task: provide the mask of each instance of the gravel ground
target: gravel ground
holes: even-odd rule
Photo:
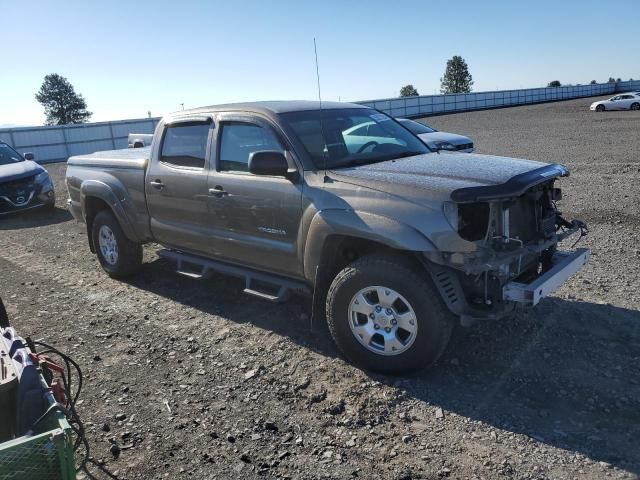
[[[636,478],[640,472],[640,334],[639,289],[640,249],[636,236],[640,221],[640,112],[589,113],[586,108],[593,98],[556,103],[434,117],[427,119],[435,128],[471,135],[479,151],[564,163],[572,169],[572,177],[562,180],[565,214],[588,220],[592,233],[581,242],[593,251],[592,262],[555,295],[518,318],[458,329],[439,367],[410,378],[386,378],[357,370],[338,357],[324,325],[309,323],[307,303],[301,300],[278,306],[243,295],[239,283],[226,277],[201,282],[178,276],[155,254],[156,246],[145,246],[145,264],[140,274],[127,283],[109,280],[88,250],[83,226],[75,223],[65,209],[64,164],[49,165],[59,196],[55,214],[38,213],[0,220],[0,290],[14,324],[22,334],[44,339],[70,354],[84,367],[86,388],[79,411],[86,423],[93,457],[118,479],[184,478],[305,478],[428,479],[447,478],[492,479],[577,479]],[[118,459],[109,452],[112,442],[122,447]],[[93,466],[95,478],[110,478]]]

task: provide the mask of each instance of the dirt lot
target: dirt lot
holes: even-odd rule
[[[146,246],[144,270],[127,284],[109,279],[88,250],[83,226],[75,223],[65,209],[64,164],[49,166],[59,193],[57,212],[0,219],[0,292],[16,327],[25,335],[44,339],[70,353],[83,367],[87,384],[79,410],[87,425],[92,455],[119,479],[301,478],[434,479],[442,477],[480,479],[575,479],[636,478],[640,472],[640,248],[640,112],[591,113],[586,108],[593,98],[549,104],[433,117],[427,120],[436,128],[471,135],[480,152],[560,162],[572,168],[572,176],[562,181],[565,214],[588,220],[591,234],[581,242],[593,251],[592,262],[554,296],[520,317],[458,330],[439,367],[411,378],[385,378],[354,369],[338,356],[323,325],[309,326],[308,305],[302,300],[279,306],[243,295],[237,282],[228,278],[198,281],[178,276],[155,253],[155,246]],[[123,447],[118,460],[108,452],[112,441]],[[109,478],[94,467],[96,478]]]

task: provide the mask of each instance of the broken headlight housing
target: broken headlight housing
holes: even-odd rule
[[[461,238],[470,241],[479,241],[486,237],[491,215],[491,210],[489,202],[478,202],[476,203],[460,204],[458,207],[458,233]]]

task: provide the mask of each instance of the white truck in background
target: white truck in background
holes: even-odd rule
[[[150,146],[153,138],[153,134],[140,134],[130,133],[128,136],[128,148],[139,148],[146,147]]]

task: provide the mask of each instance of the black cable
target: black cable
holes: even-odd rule
[[[71,368],[69,364],[73,365],[78,374],[78,385],[76,393],[73,399],[73,403],[76,403],[82,388],[83,384],[83,376],[80,367],[72,358],[53,347],[41,341],[35,341],[34,344],[42,346],[49,350],[39,353],[41,354],[49,353],[54,353],[58,355],[65,360],[69,377],[71,374]],[[71,395],[71,392],[68,393]]]
[[[575,241],[571,247],[573,249],[578,243],[582,238],[588,234],[588,229],[584,223],[580,222],[581,223],[577,225],[580,231],[580,235],[576,241]]]
[[[90,454],[90,450],[84,426],[77,412],[75,407],[81,392],[83,384],[83,376],[80,366],[70,357],[57,349],[46,343],[41,341],[33,341],[34,345],[42,346],[46,349],[38,353],[39,355],[50,354],[54,354],[62,358],[65,363],[66,369],[66,375],[62,372],[61,377],[65,391],[67,394],[66,407],[58,403],[49,408],[45,414],[48,415],[51,411],[56,410],[62,411],[66,416],[70,426],[76,437],[73,447],[76,452],[80,446],[84,446],[84,456],[79,466],[76,471],[82,470],[87,471],[87,464]],[[72,385],[72,371],[74,368],[78,377],[78,383],[75,394],[71,389]],[[37,423],[42,419],[38,419]]]
[[[41,341],[35,341],[33,345],[38,345],[47,349],[38,354],[44,354],[51,353],[57,355],[64,360],[66,367],[67,375],[61,374],[61,377],[65,390],[68,394],[67,402],[68,408],[65,408],[59,404],[57,404],[66,416],[70,426],[77,438],[73,445],[76,452],[81,445],[85,450],[83,458],[76,470],[78,472],[82,470],[91,478],[95,478],[88,469],[87,464],[91,463],[111,478],[117,480],[117,477],[103,466],[90,457],[90,447],[86,436],[86,432],[83,424],[75,408],[78,399],[83,386],[83,375],[80,367],[72,358],[55,348]],[[78,376],[78,386],[74,395],[71,391],[72,365]]]

